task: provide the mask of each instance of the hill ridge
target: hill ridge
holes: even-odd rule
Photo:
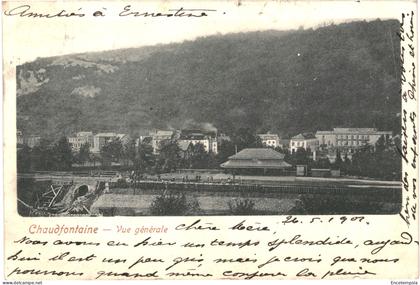
[[[132,133],[151,128],[174,128],[203,123],[209,123],[228,133],[244,127],[257,132],[273,131],[288,136],[303,131],[312,131],[340,126],[357,127],[375,127],[398,132],[400,127],[399,60],[398,20],[378,20],[369,22],[361,21],[304,30],[282,31],[263,31],[222,35],[213,35],[179,43],[43,58],[17,67],[18,96],[17,101],[17,126],[25,133],[54,137],[82,130],[106,130]]]

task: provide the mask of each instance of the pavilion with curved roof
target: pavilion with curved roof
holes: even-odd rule
[[[234,155],[230,156],[228,160],[220,165],[222,168],[232,170],[238,170],[234,172],[245,172],[242,170],[247,170],[246,173],[256,174],[267,173],[281,173],[281,171],[292,167],[293,166],[284,161],[284,154],[278,152],[270,148],[246,148]]]

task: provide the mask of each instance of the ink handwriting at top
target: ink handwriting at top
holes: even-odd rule
[[[90,16],[96,17],[101,16],[107,16],[108,13],[105,12],[106,8],[102,8],[93,12],[92,14],[83,12],[81,7],[72,11],[68,11],[64,9],[60,9],[59,11],[49,12],[42,12],[34,10],[30,5],[24,4],[5,11],[4,16],[13,16],[31,18],[42,18],[46,19],[57,18],[80,18]],[[196,18],[207,17],[210,13],[218,11],[211,9],[189,9],[181,7],[176,9],[169,9],[163,12],[155,11],[133,11],[131,5],[127,5],[117,14],[120,17],[165,18]]]
[[[409,53],[412,59],[411,68],[409,71],[411,76],[411,80],[408,81],[409,87],[408,94],[410,98],[411,99],[416,100],[416,98],[415,94],[417,90],[416,89],[416,69],[415,52],[415,45],[416,39],[415,41],[414,24],[414,11],[410,11],[412,12],[407,14],[410,18],[408,26],[409,26],[406,32],[406,36],[408,40],[407,44]]]
[[[414,30],[414,11],[410,11],[412,12],[407,14],[403,13],[401,15],[400,28],[397,34],[400,39],[403,43],[407,38],[411,43],[414,42],[415,33]],[[414,45],[410,44],[409,45],[410,50],[410,54],[413,58],[415,56],[414,49]],[[405,28],[407,22],[409,22],[409,26],[407,30]],[[405,21],[406,16],[410,17],[409,21]]]
[[[417,196],[417,177],[413,177],[407,169],[418,171],[418,137],[417,124],[418,116],[415,110],[412,110],[411,102],[417,100],[417,69],[415,57],[416,55],[415,43],[417,40],[417,36],[415,32],[414,25],[416,21],[414,11],[401,13],[399,32],[397,34],[400,40],[401,50],[400,54],[401,68],[400,72],[401,94],[403,102],[401,133],[401,145],[395,145],[396,149],[400,154],[402,158],[403,166],[408,167],[404,171],[402,179],[404,189],[403,193],[401,210],[399,214],[401,218],[409,228],[415,222],[418,211]]]
[[[48,18],[77,17],[85,17],[86,15],[80,11],[83,9],[78,7],[77,12],[70,12],[63,9],[61,11],[57,12],[47,13],[35,12],[31,10],[31,6],[29,5],[23,5],[7,10],[4,13],[5,16],[15,16],[33,18],[45,18],[50,19]]]
[[[209,12],[214,12],[217,10],[205,9],[185,9],[182,7],[178,9],[169,9],[168,12],[147,12],[149,11],[144,12],[132,11],[131,9],[131,5],[128,5],[124,7],[123,11],[119,13],[120,18],[121,17],[125,17],[129,16],[134,17],[169,17],[167,18],[174,17],[194,17],[196,18],[209,16],[208,15]]]
[[[407,16],[410,16],[409,27],[409,29],[406,33],[407,38],[412,42],[414,41],[414,34],[415,36],[414,29],[414,11],[411,11],[411,13],[407,13]]]
[[[411,13],[405,13],[401,14],[400,28],[397,34],[400,40],[401,45],[400,58],[400,65],[401,70],[400,74],[401,88],[401,95],[405,103],[409,99],[416,100],[416,96],[415,94],[417,90],[416,81],[416,74],[415,49],[415,43],[414,21],[414,11],[411,11]],[[408,52],[409,57],[406,57],[406,52]],[[407,17],[411,17],[408,20]],[[412,61],[411,63],[408,61]]]

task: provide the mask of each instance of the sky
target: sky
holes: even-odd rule
[[[28,12],[45,13],[56,13],[64,9],[69,12],[76,12],[81,11],[88,16],[81,18],[77,17],[51,19],[13,16],[3,16],[4,26],[4,54],[9,63],[18,65],[42,57],[76,53],[109,50],[122,48],[135,47],[178,42],[208,35],[265,30],[285,30],[317,27],[328,24],[346,22],[354,20],[399,19],[402,3],[391,1],[325,1],[319,2],[293,1],[256,1],[250,2],[224,1],[208,2],[204,1],[188,2],[173,2],[167,1],[157,2],[96,2],[92,1],[65,3],[56,1],[54,2],[38,2],[33,4]],[[195,18],[168,18],[118,17],[119,12],[123,11],[126,5],[131,5],[130,11],[147,12],[165,12],[169,9],[214,9],[216,12],[209,12],[209,17]],[[15,2],[3,4],[3,12],[8,11],[23,4]],[[97,10],[105,11],[105,17],[92,17],[92,13]]]

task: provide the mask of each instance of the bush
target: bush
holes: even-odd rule
[[[255,203],[251,200],[247,199],[241,200],[236,200],[236,199],[228,202],[229,209],[231,214],[234,215],[249,215],[256,214],[256,210],[254,209]]]
[[[150,207],[150,211],[152,215],[161,216],[167,216],[188,215],[196,214],[199,210],[199,205],[197,200],[187,201],[187,199],[183,193],[163,193],[163,194],[155,198]]]
[[[315,195],[303,195],[299,197],[295,207],[288,212],[288,214],[311,215],[331,215],[368,214],[389,214],[398,213],[400,205],[400,199],[392,199],[392,197],[387,197],[377,201],[366,201],[361,197],[323,196],[322,198]]]
[[[118,179],[114,186],[114,188],[129,188],[130,186],[130,185],[125,179],[121,178],[119,179]]]

